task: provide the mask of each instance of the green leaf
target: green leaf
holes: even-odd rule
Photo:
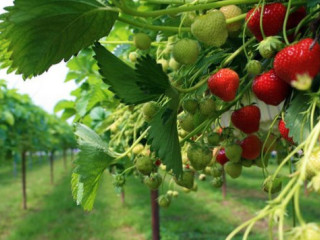
[[[123,102],[127,104],[138,104],[158,99],[163,94],[165,94],[167,89],[171,87],[167,76],[162,70],[160,65],[155,62],[155,60],[148,56],[140,59],[136,70],[133,69],[120,60],[101,45],[97,43],[94,48],[96,55],[95,57],[98,62],[100,73],[104,78],[105,83],[111,86],[110,90],[115,93],[118,98]]]
[[[87,47],[101,38],[108,35],[119,13],[97,0],[80,0],[76,1],[72,0],[14,0],[14,6],[6,8],[7,13],[1,15],[2,22],[0,24],[0,45],[2,54],[10,54],[1,62],[11,61],[11,68],[16,70],[25,77],[35,76],[41,74],[50,68],[50,66],[63,60],[67,61],[72,55],[76,54],[82,49]]]
[[[168,171],[172,169],[174,174],[178,176],[182,175],[182,167],[181,150],[178,136],[177,127],[177,110],[180,102],[176,99],[171,99],[167,104],[162,107],[150,123],[151,128],[148,137],[151,142],[151,149],[155,151],[157,155],[166,166]]]
[[[75,105],[74,101],[64,100],[59,101],[56,105],[55,104],[54,111],[55,113],[59,112],[65,109],[72,108],[76,107],[75,106]]]
[[[80,151],[77,159],[75,162],[76,167],[75,167],[71,183],[73,196],[77,203],[82,205],[85,210],[92,210],[96,195],[99,184],[104,171],[116,157],[108,149],[108,145],[93,131],[89,128],[84,125],[79,124],[77,125],[76,134],[79,138],[78,142]]]
[[[308,136],[310,133],[310,114],[308,110],[310,103],[313,99],[308,95],[303,93],[299,93],[292,101],[289,107],[286,112],[285,117],[286,127],[289,128],[289,137],[293,137],[294,142],[299,144],[305,140]],[[319,109],[316,109],[315,115],[314,118],[314,122],[316,122],[316,120],[319,115]]]
[[[74,109],[68,108],[70,109],[65,109],[62,114],[60,118],[61,118],[61,120],[65,121],[76,114],[76,110]]]
[[[4,114],[4,118],[7,123],[11,126],[13,126],[15,122],[15,119],[12,113],[8,111],[5,111]]]
[[[310,8],[314,7],[318,4],[320,4],[320,0],[308,0],[307,3],[307,7]]]

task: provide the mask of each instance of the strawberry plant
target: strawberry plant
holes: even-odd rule
[[[74,115],[80,152],[72,176],[72,190],[74,198],[85,210],[91,210],[103,172],[107,169],[113,175],[115,189],[123,189],[131,174],[151,189],[153,214],[158,217],[157,203],[162,207],[169,207],[175,200],[172,193],[179,189],[185,192],[196,191],[198,175],[200,180],[210,179],[211,184],[218,189],[225,184],[224,172],[233,178],[238,178],[247,167],[259,167],[262,179],[262,188],[256,190],[266,192],[269,200],[261,211],[232,231],[225,239],[231,239],[237,234],[244,231],[243,239],[247,239],[257,220],[268,219],[270,239],[275,239],[272,226],[278,225],[277,239],[284,239],[286,234],[294,239],[311,239],[319,233],[318,223],[305,223],[299,204],[300,192],[303,182],[307,180],[310,190],[319,191],[319,136],[320,58],[319,31],[320,13],[318,0],[281,1],[241,0],[200,1],[158,0],[147,2],[123,0],[100,1],[96,0],[66,1],[43,0],[27,1],[17,0],[1,17],[0,36],[1,66],[22,75],[26,78],[41,74],[60,61],[68,61],[69,72],[65,81],[76,81],[80,86],[72,93],[76,101],[61,101],[56,108],[56,112],[63,111],[64,120]],[[300,224],[287,233],[284,228],[286,212],[292,202],[292,216]],[[269,167],[269,156],[273,149],[277,150],[278,161],[275,170]],[[290,169],[289,174],[283,173],[286,166]],[[160,234],[154,233],[154,239],[158,239]],[[159,225],[154,218],[154,227]]]

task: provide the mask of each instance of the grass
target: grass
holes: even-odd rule
[[[0,240],[86,240],[115,239],[119,240],[134,239],[151,239],[150,207],[149,190],[136,179],[132,178],[127,182],[125,204],[122,204],[120,196],[115,193],[110,180],[110,176],[106,174],[98,193],[94,210],[89,213],[84,211],[73,202],[70,189],[70,173],[71,167],[69,162],[69,170],[65,171],[61,160],[56,160],[55,165],[55,184],[50,186],[49,164],[45,162],[41,164],[34,164],[33,168],[28,170],[27,176],[28,188],[28,201],[29,209],[25,211],[21,210],[21,191],[20,176],[14,178],[9,167],[2,167],[0,171],[0,194],[1,198],[0,203]],[[208,182],[198,182],[199,188],[197,194],[180,192],[179,197],[173,200],[169,209],[161,209],[161,234],[163,240],[194,239],[209,239],[222,240],[238,225],[245,220],[253,216],[264,205],[267,198],[266,194],[260,191],[262,182],[261,170],[255,167],[245,170],[240,178],[235,180],[228,179],[228,195],[226,201],[223,201],[220,189],[213,189]],[[307,198],[303,198],[302,203],[306,219],[313,222],[320,217],[316,196],[311,195]],[[266,222],[262,221],[258,223],[249,239],[258,240],[267,239],[266,235],[267,227]],[[167,186],[159,191],[166,192]],[[241,239],[240,235],[234,239]]]

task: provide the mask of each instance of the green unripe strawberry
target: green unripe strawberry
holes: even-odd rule
[[[311,182],[311,186],[314,192],[320,193],[320,173],[317,174],[317,175],[312,178]]]
[[[170,206],[171,200],[171,198],[167,195],[160,195],[157,200],[160,207],[166,208]]]
[[[190,27],[194,21],[197,16],[195,12],[186,12],[182,14],[181,17],[181,21],[183,21],[183,25],[186,27]]]
[[[153,163],[150,157],[146,156],[141,157],[137,158],[135,165],[137,170],[142,174],[144,175],[148,175],[152,172],[153,168]]]
[[[169,63],[169,67],[173,70],[175,71],[179,69],[181,65],[179,65],[181,64],[177,62],[174,58],[170,58]]]
[[[302,226],[296,227],[291,231],[286,239],[287,240],[316,240],[320,239],[320,226],[315,223],[307,223],[309,224],[305,224]]]
[[[184,110],[185,111],[189,113],[193,114],[197,111],[198,107],[199,107],[198,102],[197,100],[192,98],[189,98],[184,100],[183,99],[182,106]]]
[[[206,175],[204,174],[200,174],[198,178],[200,181],[205,181],[206,179]]]
[[[189,134],[188,132],[182,129],[178,130],[178,133],[179,137],[184,138]]]
[[[196,111],[196,112],[193,116],[193,122],[195,127],[196,127],[202,123],[207,119],[207,116],[203,115],[200,111]]]
[[[268,37],[259,43],[258,48],[260,55],[264,58],[272,58],[276,52],[280,50],[282,48],[283,44],[278,38],[274,37],[270,36],[272,37]]]
[[[224,165],[225,172],[229,175],[229,176],[233,178],[237,178],[241,175],[242,171],[242,165],[239,163],[235,163],[230,161],[228,162]]]
[[[140,144],[138,144],[133,148],[132,152],[137,155],[141,153],[144,149],[144,145]]]
[[[210,132],[212,133],[208,134],[207,138],[209,145],[213,146],[217,146],[221,143],[220,142],[221,139],[219,134],[214,132]]]
[[[275,178],[272,182],[272,176],[268,176],[265,180],[263,184],[263,190],[268,193],[271,192],[272,194],[276,193],[280,191],[282,187],[282,180],[279,178]]]
[[[189,170],[185,170],[180,178],[174,178],[175,182],[180,186],[184,187],[188,189],[191,189],[193,187],[194,183],[194,172]]]
[[[219,47],[223,45],[226,41],[228,36],[228,33],[226,21],[225,17],[223,13],[219,11],[213,11],[201,16],[197,17],[194,22],[191,26],[191,31],[194,36],[201,42],[202,42],[207,45],[212,46]]]
[[[320,147],[315,147],[312,152],[309,158],[307,159],[302,159],[302,161],[307,161],[306,171],[306,175],[308,179],[310,179],[319,173],[320,173]]]
[[[222,175],[223,169],[222,171],[222,166],[220,164],[216,164],[212,167],[211,174],[212,176],[216,178],[219,177],[223,176]]]
[[[188,132],[191,132],[195,127],[193,121],[193,116],[191,114],[185,113],[179,116],[179,122],[182,129]]]
[[[216,105],[213,99],[212,98],[208,98],[203,100],[199,103],[200,109],[200,113],[205,116],[210,116],[214,115],[216,109]]]
[[[198,57],[199,53],[199,46],[197,41],[189,39],[181,39],[181,40],[176,43],[175,42],[172,53],[174,58],[178,63],[183,64],[191,64],[195,63]]]
[[[194,184],[192,188],[191,187],[191,191],[197,192],[196,191],[198,190],[198,186],[196,182],[194,182]]]
[[[134,63],[136,62],[138,57],[139,57],[139,54],[135,52],[130,52],[129,55],[129,60]]]
[[[266,167],[268,166],[269,160],[269,156],[266,155],[264,158],[264,162],[263,163],[261,158],[259,158],[255,160],[254,161],[255,165],[261,168]]]
[[[136,34],[135,34],[133,39],[135,47],[141,50],[146,50],[150,48],[151,44],[151,39],[147,34],[143,33],[138,33]]]
[[[162,182],[162,178],[160,174],[156,173],[154,174],[149,175],[151,176],[145,176],[144,181],[144,182],[151,190],[155,190],[158,189]]]
[[[236,17],[242,14],[242,10],[238,7],[235,5],[227,5],[229,6],[224,6],[220,8],[220,10],[224,15],[226,19],[228,19]],[[237,32],[241,29],[242,23],[241,21],[238,21],[233,23],[227,24],[227,26],[228,32],[231,34],[235,32]]]
[[[235,163],[240,162],[241,158],[242,150],[241,146],[237,144],[232,144],[225,147],[225,154],[226,156],[230,161]]]
[[[158,104],[159,103],[153,102],[147,102],[149,103],[145,103],[142,109],[142,111],[146,121],[149,122],[150,122],[150,121],[156,114],[160,108]]]
[[[217,178],[213,178],[213,180],[211,182],[212,186],[216,188],[218,188],[222,187],[223,183],[223,181],[221,177],[215,177]]]
[[[241,162],[242,166],[247,167],[251,167],[253,165],[254,161],[245,159],[241,159]]]
[[[115,187],[122,187],[125,183],[126,179],[125,181],[125,176],[118,174],[117,174],[113,176],[113,180],[112,182]]]
[[[209,148],[201,146],[201,145],[194,143],[188,147],[187,153],[188,159],[189,159],[192,166],[195,170],[203,170],[210,162],[212,158],[212,153]]]
[[[246,67],[246,71],[247,69],[248,74],[255,75],[253,76],[258,75],[262,72],[262,66],[260,62],[256,60],[251,60],[247,63]]]
[[[162,65],[162,69],[164,73],[165,72],[166,73],[169,67],[169,64],[167,60],[165,59],[159,59],[157,62],[157,63]]]

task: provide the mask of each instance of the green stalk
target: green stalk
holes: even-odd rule
[[[292,208],[292,215],[293,227],[297,226],[296,225],[296,218],[295,203],[295,198],[292,198],[291,204]],[[289,162],[289,172],[291,175],[294,171],[293,167],[292,158],[291,158]]]
[[[284,22],[283,27],[283,36],[286,44],[288,45],[290,44],[288,40],[287,35],[286,28],[290,12],[290,10],[292,2],[291,0],[288,1],[287,9]]]
[[[126,44],[130,45],[134,45],[134,41],[112,41],[104,40],[106,41],[100,40],[102,41],[98,41],[102,44],[117,45]],[[166,44],[168,42],[152,42],[151,45],[153,46],[157,46]]]
[[[173,15],[184,12],[200,10],[203,10],[215,8],[219,8],[225,6],[235,4],[233,5],[250,4],[254,4],[260,1],[261,0],[224,0],[222,1],[218,1],[210,3],[207,3],[195,5],[189,5],[178,7],[166,9],[150,11],[145,11],[145,12],[134,10],[127,6],[125,2],[121,0],[121,4],[117,4],[117,7],[121,8],[123,12],[133,16],[146,17],[155,17],[165,15]],[[303,4],[307,2],[306,0],[298,0],[293,4],[298,5],[299,5]]]
[[[134,26],[142,28],[146,28],[152,30],[158,31],[175,32],[179,32],[179,29],[181,32],[189,32],[192,30],[188,27],[181,27],[180,30],[179,27],[165,26],[159,26],[141,22],[129,19],[119,16],[118,19],[120,21],[131,25]]]
[[[261,9],[260,18],[260,29],[263,39],[264,39],[266,38],[263,27],[263,19],[265,4],[265,0],[263,0]]]
[[[199,10],[203,10],[215,8],[219,8],[225,6],[235,4],[235,5],[242,4],[253,4],[258,2],[260,0],[223,0],[225,1],[220,1],[216,2],[194,5],[184,6],[166,9],[161,10],[149,11],[142,12],[130,9],[130,8],[126,6],[124,2],[121,6],[121,8],[123,12],[133,16],[148,17],[155,17],[165,15],[174,15],[183,12],[194,11]]]

